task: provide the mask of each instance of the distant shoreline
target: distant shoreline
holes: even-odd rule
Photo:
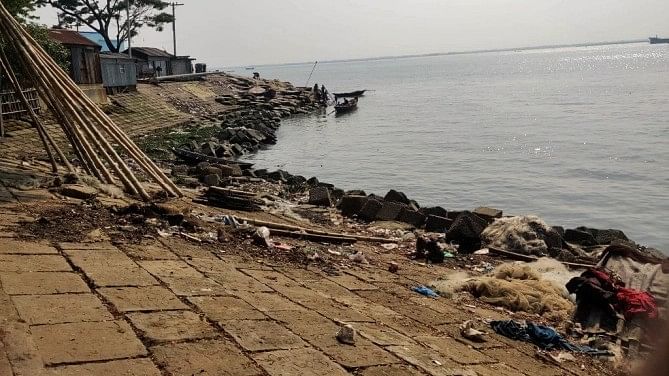
[[[318,61],[321,64],[373,61],[399,59],[429,57],[471,54],[506,52],[519,51],[526,51],[546,49],[554,49],[576,47],[588,47],[612,45],[634,44],[647,42],[647,39],[638,39],[636,40],[608,41],[600,42],[584,43],[566,44],[552,45],[532,46],[509,48],[462,51],[428,53],[422,54],[416,54],[389,56],[383,56],[362,58],[342,59]],[[315,62],[311,61],[309,62],[300,62],[254,65],[257,68],[264,67],[287,66],[294,66],[312,64]],[[241,66],[229,67],[227,69],[242,69],[247,66],[254,66],[252,65],[245,65]]]

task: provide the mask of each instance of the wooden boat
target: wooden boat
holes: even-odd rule
[[[655,37],[650,37],[649,40],[650,44],[658,44],[669,43],[669,38],[661,38],[656,35]]]
[[[341,98],[357,98],[365,95],[363,94],[368,90],[358,90],[358,91],[339,93],[334,93],[334,95],[336,99]]]
[[[356,109],[357,109],[358,98],[356,97],[353,98],[349,100],[348,99],[343,102],[340,102],[335,105],[335,111],[336,115],[339,115],[350,112]]]

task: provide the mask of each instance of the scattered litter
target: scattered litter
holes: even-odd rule
[[[157,230],[157,234],[161,237],[170,237],[172,234],[169,232],[164,231],[160,230]]]
[[[263,226],[256,229],[256,231],[253,236],[253,238],[254,244],[268,248],[272,248],[273,245],[270,239],[270,230],[266,227]]]
[[[276,249],[287,251],[290,251],[294,249],[294,247],[288,244],[275,242],[274,244],[273,242],[273,247]]]
[[[177,234],[187,240],[193,241],[199,243],[200,243],[203,241],[199,238],[188,234],[186,233],[180,232]]]
[[[398,244],[394,243],[386,243],[381,245],[384,249],[389,250],[393,250],[398,248]]]
[[[449,252],[444,251],[443,254],[444,257],[447,258],[454,258],[455,256],[455,255]]]
[[[336,335],[336,339],[341,343],[351,345],[355,345],[356,336],[356,332],[354,328],[349,324],[347,324],[342,326],[339,330]]]
[[[392,273],[397,273],[399,270],[399,265],[395,262],[390,262],[389,264],[388,271]]]
[[[331,249],[327,249],[327,252],[331,254],[336,256],[340,256],[342,255],[341,252],[332,250]]]
[[[494,266],[491,263],[487,262],[482,262],[479,264],[474,266],[470,266],[470,269],[476,272],[482,273],[486,274],[491,272],[494,270]]]
[[[366,258],[362,252],[360,251],[359,251],[354,254],[350,255],[349,254],[349,259],[352,261],[357,263],[368,264],[368,262]]]
[[[577,360],[571,353],[565,352],[561,352],[557,355],[550,354],[549,356],[554,359],[557,363],[562,363],[566,361],[571,362],[576,362]]]
[[[404,234],[401,239],[405,242],[412,241],[416,239],[416,235],[412,232],[407,232],[409,233]]]
[[[489,254],[489,250],[488,248],[485,248],[478,250],[472,253],[475,255],[485,255]]]
[[[242,226],[242,222],[241,224],[234,216],[229,215],[225,215],[221,217],[220,216],[220,221],[222,221],[225,225],[229,225],[234,227],[236,228]]]
[[[421,285],[422,286],[415,287],[412,289],[413,291],[428,297],[437,298],[439,297],[439,295],[429,288]]]
[[[432,360],[434,364],[438,365],[436,366],[441,366],[442,364],[440,361],[436,360]]]
[[[473,321],[469,320],[462,323],[460,327],[460,332],[463,337],[470,340],[477,342],[486,342],[485,338],[483,337],[486,333],[473,328]]]

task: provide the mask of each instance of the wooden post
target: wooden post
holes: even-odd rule
[[[0,138],[4,138],[5,134],[4,124],[3,117],[3,112],[2,95],[0,91]]]
[[[3,112],[2,91],[2,75],[3,71],[0,67],[0,138],[4,138],[5,134],[4,123],[3,116]]]

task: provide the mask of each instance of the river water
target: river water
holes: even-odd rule
[[[471,209],[480,205],[502,208],[506,214],[536,214],[552,225],[619,228],[635,241],[669,251],[669,49],[669,45],[635,44],[412,58],[318,64],[311,82],[325,83],[330,91],[346,91],[365,88],[374,90],[360,100],[358,111],[345,116],[301,116],[284,121],[278,133],[278,143],[251,158],[259,168],[281,168],[295,174],[318,177],[339,187],[383,194],[391,188],[401,190],[423,205],[441,205],[448,209]],[[261,75],[304,85],[313,64],[257,67]]]

